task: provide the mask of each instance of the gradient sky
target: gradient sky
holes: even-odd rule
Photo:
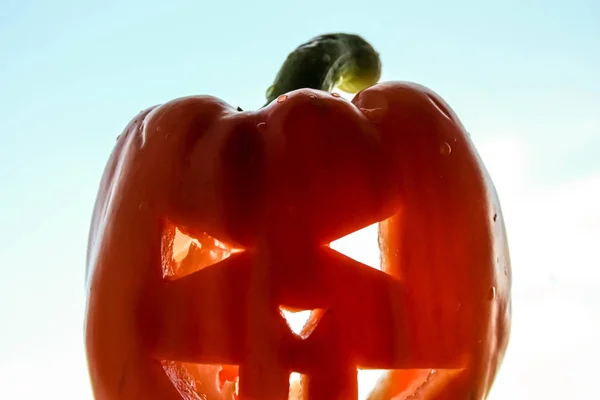
[[[431,87],[451,105],[471,133],[497,185],[504,209],[513,259],[515,320],[512,342],[492,399],[592,399],[600,350],[600,275],[597,252],[600,241],[600,52],[600,4],[596,1],[421,1],[265,1],[259,2],[139,1],[119,2],[3,0],[0,7],[0,244],[0,399],[90,399],[83,349],[84,268],[87,232],[100,177],[116,137],[139,110],[187,94],[212,94],[246,110],[263,105],[265,92],[289,51],[315,35],[337,31],[360,33],[382,54],[383,80],[411,80]]]

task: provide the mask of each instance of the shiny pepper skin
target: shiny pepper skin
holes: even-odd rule
[[[501,209],[492,183],[466,131],[450,108],[430,89],[406,82],[381,83],[360,92],[351,102],[319,90],[301,89],[290,92],[257,112],[240,112],[212,96],[185,97],[141,112],[120,135],[102,179],[90,231],[87,264],[87,300],[85,334],[88,364],[94,394],[97,400],[146,400],[215,399],[288,399],[290,372],[302,372],[303,397],[311,399],[356,399],[357,368],[387,369],[372,399],[390,399],[411,394],[417,399],[482,399],[487,396],[507,346],[511,322],[510,261]],[[329,242],[380,221],[381,271],[365,266],[329,248]],[[172,255],[175,228],[202,243],[191,250],[189,268],[175,262]],[[300,337],[290,331],[279,310],[281,306],[293,309],[316,309]],[[240,378],[237,390],[216,383],[226,375]],[[191,368],[191,364],[225,364],[223,370]]]

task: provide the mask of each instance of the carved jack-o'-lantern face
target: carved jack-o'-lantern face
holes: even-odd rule
[[[181,99],[142,113],[121,136],[105,174],[90,236],[86,341],[94,393],[100,399],[233,399],[357,399],[359,370],[386,370],[368,399],[480,399],[487,395],[507,345],[510,317],[510,264],[500,208],[491,183],[466,133],[452,112],[429,90],[411,84],[379,84],[360,93],[351,103],[319,91],[298,90],[257,113],[239,113],[214,98],[201,97]],[[329,243],[378,222],[382,270],[365,265],[330,248]],[[315,310],[298,335],[291,331],[281,310]],[[290,386],[290,374],[301,378]]]

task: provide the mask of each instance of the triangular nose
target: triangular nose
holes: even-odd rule
[[[304,339],[308,338],[318,323],[318,319],[311,321],[310,328],[308,325],[309,320],[313,314],[316,315],[321,314],[322,309],[310,309],[302,310],[294,309],[292,312],[284,307],[280,307],[280,311],[287,323],[291,331],[296,335]]]

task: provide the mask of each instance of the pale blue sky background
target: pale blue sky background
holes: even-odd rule
[[[594,338],[600,337],[600,276],[597,250],[600,240],[600,3],[596,1],[419,1],[268,1],[256,2],[140,1],[118,2],[4,0],[0,1],[0,352],[0,399],[44,399],[89,398],[82,343],[85,249],[90,216],[100,177],[117,135],[139,110],[187,94],[211,94],[248,110],[264,103],[264,94],[289,50],[319,33],[342,31],[362,34],[382,54],[383,80],[412,80],[431,87],[449,102],[472,135],[498,187],[506,214],[515,272],[515,325],[511,347],[498,381],[494,399],[592,399],[600,348]]]

